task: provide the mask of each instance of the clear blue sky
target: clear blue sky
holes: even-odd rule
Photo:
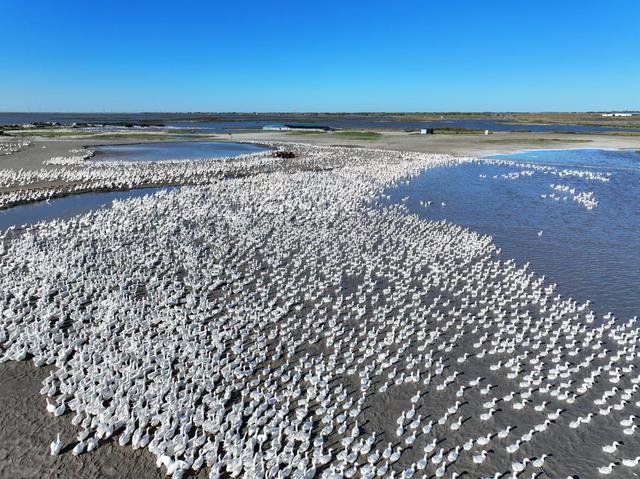
[[[570,0],[338,1],[130,1],[0,0],[1,49],[0,88],[0,111],[574,111],[640,108],[640,0]]]

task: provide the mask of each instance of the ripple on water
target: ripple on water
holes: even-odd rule
[[[153,194],[159,191],[175,189],[180,187],[160,187],[156,188],[142,188],[125,191],[119,191],[77,194],[51,200],[17,206],[4,210],[0,210],[0,231],[4,231],[11,227],[19,228],[24,225],[32,225],[44,221],[59,219],[63,220],[98,209],[111,206],[115,200],[123,200]]]
[[[242,143],[218,142],[209,141],[205,142],[196,142],[186,141],[184,142],[167,142],[103,146],[94,148],[95,154],[93,161],[154,161],[206,159],[228,157],[267,151],[264,147],[258,145]]]
[[[560,292],[581,301],[592,300],[596,311],[603,314],[609,311],[624,319],[637,315],[640,307],[640,154],[630,151],[583,150],[540,151],[495,157],[504,160],[516,160],[518,165],[487,164],[483,162],[430,169],[408,183],[388,191],[391,203],[404,203],[410,212],[431,220],[447,220],[490,235],[501,249],[503,259],[513,258],[521,263],[530,262],[534,271],[546,275],[547,281],[557,283]],[[611,173],[608,183],[574,176],[560,176],[535,170],[531,176],[521,175],[511,180],[515,173],[531,170],[523,163],[551,166],[557,171],[569,170],[602,174]],[[599,206],[589,210],[571,198],[580,192],[593,192]],[[574,189],[574,194],[553,190],[551,184]],[[420,204],[432,200],[431,207]],[[560,199],[549,198],[552,193]]]

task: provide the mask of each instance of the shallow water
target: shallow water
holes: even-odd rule
[[[292,124],[308,126],[325,126],[333,128],[361,129],[368,128],[398,130],[428,128],[464,128],[495,131],[517,131],[586,133],[616,131],[639,131],[639,128],[631,129],[615,127],[579,125],[571,124],[522,124],[490,119],[433,120],[429,121],[404,121],[384,115],[355,118],[342,118],[320,117],[316,115],[302,116],[289,116],[285,114],[269,116],[262,116],[254,120],[226,115],[215,121],[202,121],[198,115],[181,113],[122,113],[118,114],[112,113],[103,114],[99,113],[0,113],[0,125],[53,121],[65,125],[76,123],[116,124],[158,122],[168,128],[188,129],[193,128],[206,132],[228,132],[245,129],[262,129],[264,125],[279,124]],[[114,127],[103,127],[108,131]]]
[[[92,148],[95,152],[94,161],[151,161],[186,160],[220,158],[267,151],[264,147],[252,144],[220,142],[160,142],[153,143],[118,145],[103,146]]]
[[[194,128],[206,132],[230,132],[234,130],[251,129],[261,129],[265,126],[289,124],[311,127],[328,127],[336,129],[372,129],[395,130],[415,130],[423,128],[461,128],[477,130],[485,130],[505,132],[549,132],[582,133],[625,131],[637,131],[633,129],[600,126],[594,126],[567,124],[521,124],[495,120],[443,120],[421,121],[408,121],[396,120],[384,117],[363,119],[354,118],[325,120],[325,119],[278,118],[254,121],[250,120],[203,122],[172,122],[167,125],[176,128]]]
[[[95,148],[96,153],[93,161],[148,161],[183,160],[205,158],[219,158],[266,151],[265,147],[249,144],[218,142],[162,142],[142,144],[101,146]],[[114,199],[120,200],[152,194],[160,190],[173,189],[178,187],[162,187],[160,188],[144,188],[122,191],[77,194],[51,200],[47,202],[41,202],[13,207],[5,210],[0,210],[0,231],[4,231],[11,227],[19,228],[23,226],[56,219],[67,219],[73,216],[111,205]]]
[[[32,225],[42,221],[48,221],[56,219],[68,219],[74,216],[102,208],[107,208],[111,206],[114,200],[121,200],[153,194],[159,191],[175,189],[180,187],[159,187],[157,188],[143,188],[126,191],[121,191],[77,194],[51,200],[47,202],[41,202],[13,207],[5,210],[0,210],[0,231],[5,231],[11,227],[20,228],[24,225]]]
[[[574,150],[570,151],[540,151],[496,157],[502,159],[513,159],[520,163],[551,166],[552,170],[544,172],[531,167],[478,163],[427,170],[422,175],[387,192],[391,197],[388,202],[405,204],[409,212],[431,220],[447,220],[492,236],[495,242],[502,250],[501,257],[506,260],[514,257],[521,265],[529,261],[533,270],[546,276],[547,283],[558,283],[558,292],[581,301],[592,300],[594,311],[603,314],[610,311],[624,320],[640,314],[640,153],[628,151]],[[593,192],[599,204],[591,210],[571,199],[580,192]],[[606,182],[574,176],[558,176],[559,172],[568,170],[596,173],[610,179]],[[574,193],[558,191],[551,188],[551,184],[574,189]],[[421,201],[433,201],[431,206],[420,205]],[[513,173],[532,171],[531,176]]]

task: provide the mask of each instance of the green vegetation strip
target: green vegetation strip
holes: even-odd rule
[[[590,142],[593,140],[585,139],[555,139],[557,138],[547,139],[542,138],[540,139],[492,139],[480,140],[484,143],[507,144],[520,144],[524,145],[529,144],[543,144],[556,142],[563,143],[585,143]]]
[[[340,137],[348,138],[353,139],[372,140],[376,140],[382,138],[382,134],[377,132],[367,131],[340,131],[336,132],[333,132],[332,135]]]
[[[137,132],[109,133],[78,131],[21,131],[20,133],[25,136],[35,136],[45,138],[87,138],[96,139],[119,140],[133,139],[140,140],[193,140],[212,139],[218,136],[213,134],[191,133],[198,130],[191,130],[182,132],[179,130],[165,133],[158,132],[150,133]]]
[[[304,131],[300,130],[302,131],[290,131],[285,133],[288,135],[296,136],[305,135],[323,135],[327,132],[321,131]]]
[[[593,133],[595,134],[605,136],[614,136],[633,137],[640,136],[640,132],[596,132],[598,133]]]
[[[336,137],[353,139],[366,140],[376,140],[380,139],[383,135],[379,132],[367,131],[337,131],[333,132],[315,131],[304,131],[293,131],[285,132],[285,134],[295,136],[318,135],[328,135]]]
[[[97,134],[92,132],[72,131],[30,131],[25,131],[18,132],[26,136],[35,136],[47,138],[68,137],[76,137],[97,136]]]
[[[481,130],[465,128],[443,127],[445,128],[433,128],[431,134],[465,134],[480,135],[484,135],[484,130]],[[422,135],[422,133],[418,131],[413,131],[408,134],[411,135]],[[428,136],[428,134],[424,136]],[[492,134],[492,132],[489,133]]]

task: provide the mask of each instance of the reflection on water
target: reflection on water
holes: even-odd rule
[[[582,301],[593,300],[594,310],[602,314],[609,311],[626,320],[640,313],[640,153],[628,151],[574,150],[534,152],[496,157],[502,160],[515,160],[515,164],[488,164],[483,162],[428,170],[413,180],[387,192],[391,197],[389,202],[406,204],[409,212],[431,220],[447,220],[490,235],[501,249],[503,259],[515,258],[520,264],[530,262],[533,270],[546,276],[546,282],[558,283],[558,292]],[[582,193],[591,193],[598,203],[592,210],[574,198]]]
[[[11,227],[20,228],[24,225],[32,225],[44,221],[49,221],[55,219],[66,219],[104,207],[110,207],[114,200],[121,200],[149,195],[162,190],[172,190],[180,187],[162,187],[160,188],[143,188],[126,191],[121,191],[98,193],[88,193],[73,195],[51,200],[47,202],[41,202],[13,207],[5,210],[0,210],[0,231],[5,231]]]
[[[92,148],[95,152],[94,161],[153,161],[205,159],[228,157],[261,152],[267,150],[259,145],[240,143],[216,142],[167,142],[103,146]]]

